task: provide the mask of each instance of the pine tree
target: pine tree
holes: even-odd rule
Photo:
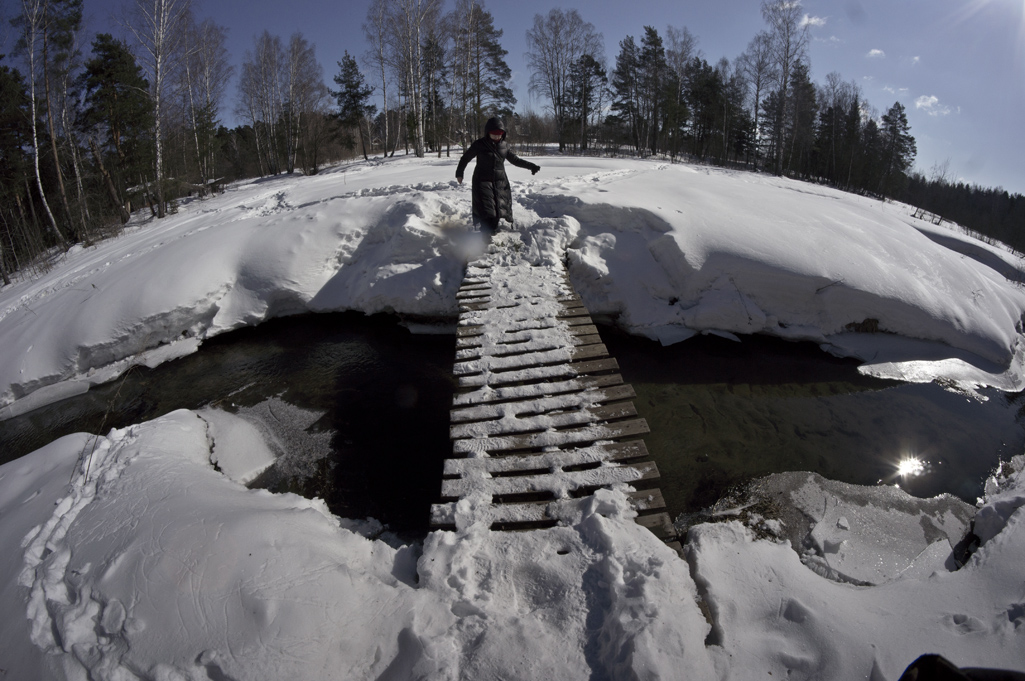
[[[152,99],[148,96],[149,85],[128,46],[107,34],[98,34],[92,45],[92,58],[87,61],[80,82],[84,96],[84,107],[78,123],[90,139],[99,138],[93,158],[99,164],[111,163],[116,191],[112,199],[119,207],[124,205],[124,194],[127,183],[135,184],[138,178],[149,175],[153,159],[153,149],[149,133],[153,124]]]
[[[907,180],[906,171],[910,169],[914,161],[917,151],[915,138],[910,135],[910,128],[904,106],[897,101],[882,117],[882,127],[881,131],[882,141],[882,175],[880,181],[879,192],[887,196],[895,196],[906,187]]]
[[[638,64],[641,80],[639,103],[639,117],[643,125],[641,138],[644,148],[654,154],[658,152],[659,126],[666,87],[668,67],[663,42],[656,29],[650,26],[644,26],[645,34],[641,42]]]
[[[24,150],[31,145],[30,108],[31,104],[27,86],[22,75],[16,70],[5,65],[0,67],[0,209],[5,209],[21,202],[22,188],[28,179],[31,162]],[[2,225],[6,233],[0,243],[0,271],[5,285],[10,283],[7,273],[8,269],[4,264],[4,251],[9,245],[13,270],[17,265],[18,250],[28,257],[35,254],[27,239],[22,239],[21,249],[15,247],[15,235],[11,227],[13,220],[4,219]]]
[[[604,66],[588,53],[575,60],[570,73],[569,110],[569,119],[578,121],[580,128],[580,148],[582,152],[587,150],[590,124],[590,120],[596,111],[600,111],[608,81]]]
[[[638,48],[633,36],[628,36],[620,42],[620,49],[612,75],[612,87],[615,97],[612,108],[617,120],[621,122],[626,131],[631,142],[639,151],[642,147],[639,103],[640,95],[639,91],[640,71]]]
[[[812,176],[811,161],[815,139],[815,124],[818,113],[818,107],[815,87],[811,82],[807,63],[799,60],[794,66],[790,82],[790,117],[788,129],[788,151],[786,165],[790,171],[804,177]]]
[[[357,128],[364,159],[368,160],[366,142],[363,130],[363,123],[366,118],[374,115],[376,107],[367,103],[375,88],[366,83],[363,75],[360,71],[356,60],[345,51],[342,61],[338,62],[340,73],[334,77],[334,81],[341,89],[332,92],[336,99],[339,108],[338,119],[343,125]]]

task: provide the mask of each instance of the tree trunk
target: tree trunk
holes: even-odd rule
[[[57,137],[55,128],[51,92],[47,52],[47,41],[44,34],[43,64],[44,80],[44,91],[47,114],[47,122],[55,168],[55,174],[57,178],[61,202],[69,226],[73,224],[73,217],[68,203],[65,185],[57,147]],[[73,241],[78,241],[77,236],[73,227],[71,235]]]
[[[58,226],[47,201],[42,183],[39,160],[39,147],[37,117],[37,104],[35,80],[35,33],[36,27],[28,28],[31,33],[27,49],[29,60],[30,107],[31,115],[33,162],[37,188],[50,227],[60,243],[66,245],[67,241]],[[29,200],[31,205],[31,196]]]
[[[109,195],[112,201],[118,208],[122,224],[126,224],[131,217],[119,196],[113,181],[103,162],[101,154],[97,144],[94,139],[90,137],[89,142],[91,150],[105,183]]]

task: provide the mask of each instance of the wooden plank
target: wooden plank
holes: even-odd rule
[[[593,321],[587,316],[565,318],[547,317],[537,318],[533,317],[516,320],[507,331],[522,331],[549,328],[559,328],[563,325],[568,326],[593,325]],[[485,329],[482,318],[468,317],[460,317],[457,328],[457,337],[464,337],[477,336],[494,331]]]
[[[474,374],[457,377],[458,383],[461,388],[472,388],[487,385],[494,388],[504,385],[529,382],[537,382],[552,379],[576,377],[592,373],[620,370],[618,364],[614,358],[609,357],[596,360],[554,365],[543,367],[534,367],[522,370],[493,373],[488,376],[481,374]]]
[[[557,447],[639,436],[650,432],[645,419],[633,419],[633,420],[537,433],[457,440],[453,444],[453,451],[458,454],[474,454]]]
[[[547,320],[554,318],[560,320],[579,319],[583,318],[588,321],[580,321],[576,323],[591,323],[589,313],[585,307],[561,307],[551,312],[533,309],[533,305],[495,305],[490,308],[486,306],[481,309],[472,309],[461,310],[462,314],[459,323],[461,325],[480,325],[485,323],[491,310],[506,310],[503,321],[513,325],[530,324],[537,323],[539,320],[547,325],[552,325]]]
[[[531,455],[519,455],[480,457],[457,459],[446,459],[444,463],[444,476],[489,474],[495,476],[533,471],[552,470],[604,462],[621,462],[648,457],[648,452],[642,439],[632,441],[596,444],[583,448],[554,451]]]
[[[494,506],[491,515],[493,524],[525,524],[541,522],[548,520],[557,520],[573,510],[579,502],[578,500],[557,500],[545,502],[532,502],[512,504],[499,504]],[[659,490],[645,490],[627,494],[632,507],[641,512],[665,509]],[[456,502],[433,504],[431,512],[431,526],[436,527],[454,527]]]
[[[639,515],[635,520],[636,523],[646,528],[656,536],[664,541],[672,541],[677,539],[678,535],[670,517],[668,513],[663,512],[649,515]]]
[[[484,437],[490,440],[502,436],[539,431],[554,428],[562,428],[602,423],[618,419],[633,417],[638,414],[632,402],[621,402],[613,404],[591,407],[560,413],[499,419],[452,424],[450,428],[450,436],[454,439],[475,438]]]
[[[566,380],[553,381],[508,387],[478,389],[456,394],[453,398],[453,407],[485,405],[491,403],[524,400],[607,387],[623,384],[622,376],[617,373],[597,376],[585,376],[570,378]]]
[[[632,399],[637,396],[631,385],[623,384],[603,388],[587,389],[562,395],[548,395],[534,399],[515,401],[496,404],[477,405],[470,407],[453,408],[450,413],[452,424],[473,421],[483,421],[512,416],[519,417],[525,414],[539,414],[558,409],[575,409],[592,405],[598,405],[610,402]]]
[[[506,332],[492,335],[478,334],[457,337],[456,345],[457,349],[478,347],[488,341],[498,344],[512,343],[534,339],[539,339],[551,336],[562,337],[567,334],[571,336],[578,336],[599,335],[598,329],[594,324],[564,327],[555,325],[542,329],[535,329]]]
[[[521,369],[569,362],[588,359],[608,357],[608,351],[602,343],[589,345],[564,347],[506,356],[490,357],[456,362],[453,367],[453,373],[458,376],[472,374],[478,374],[488,369],[492,374],[507,370]]]
[[[500,357],[531,352],[538,352],[570,347],[601,344],[601,339],[599,335],[584,336],[578,335],[570,336],[568,344],[564,336],[549,338],[532,339],[520,341],[504,342],[492,345],[457,349],[456,354],[456,361],[462,361],[479,358],[483,356],[494,357]]]
[[[563,494],[583,489],[595,489],[621,483],[630,483],[653,480],[659,477],[657,466],[651,461],[601,467],[587,470],[512,477],[486,478],[461,478],[442,481],[442,499],[457,499],[479,490],[492,495],[509,495],[548,492]]]

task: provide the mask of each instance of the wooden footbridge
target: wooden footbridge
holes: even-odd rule
[[[678,541],[657,484],[659,473],[641,438],[649,428],[633,407],[634,389],[623,382],[616,360],[609,356],[587,311],[560,264],[536,266],[515,258],[511,263],[490,256],[469,264],[459,293],[460,313],[454,370],[459,386],[450,416],[453,457],[445,461],[440,502],[432,507],[431,526],[454,529],[461,514],[488,520],[492,529],[511,530],[555,526],[584,498],[600,488],[625,484],[634,489],[628,496],[638,515],[637,521],[670,544]]]

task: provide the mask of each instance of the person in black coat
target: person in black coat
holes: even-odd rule
[[[512,223],[512,208],[511,187],[504,166],[505,159],[519,167],[531,170],[534,175],[540,170],[539,166],[521,159],[511,151],[507,143],[504,122],[501,118],[490,118],[485,125],[485,135],[471,144],[459,161],[456,171],[456,179],[462,184],[465,169],[470,160],[476,158],[476,164],[472,179],[472,213],[474,225],[479,227],[488,241],[497,231],[499,220],[504,219]]]

